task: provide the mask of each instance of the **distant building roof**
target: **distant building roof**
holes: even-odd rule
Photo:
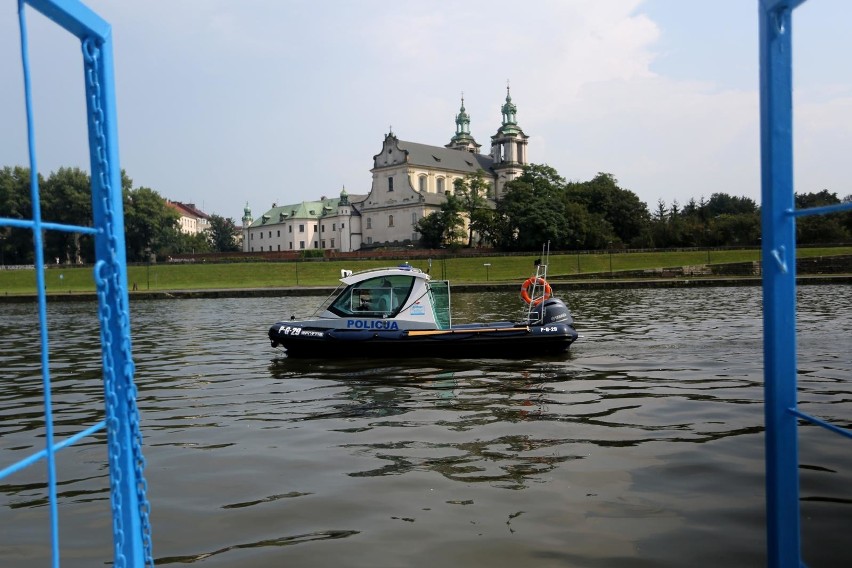
[[[408,153],[408,163],[412,165],[437,168],[468,173],[474,173],[481,169],[489,172],[493,165],[492,156],[466,151],[399,140],[398,147]]]
[[[282,223],[296,219],[318,219],[322,217],[336,215],[338,206],[341,198],[337,197],[316,201],[304,201],[300,203],[273,207],[251,223],[248,227],[257,227]],[[366,195],[348,195],[350,204],[357,204],[366,200]],[[353,207],[353,213],[358,212]]]
[[[202,219],[208,219],[211,217],[199,209],[192,203],[185,203],[174,201],[166,200],[166,204],[179,212],[182,216],[191,217]]]

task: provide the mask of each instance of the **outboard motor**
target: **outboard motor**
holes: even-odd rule
[[[549,298],[531,310],[529,317],[529,323],[545,325],[553,323],[563,323],[569,325],[573,325],[573,319],[568,308],[562,300],[555,298]]]

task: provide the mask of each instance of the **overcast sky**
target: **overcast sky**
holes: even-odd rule
[[[450,141],[462,91],[474,136],[486,152],[499,125],[508,79],[519,124],[529,137],[529,161],[549,164],[568,180],[587,181],[600,172],[610,173],[654,210],[659,199],[683,203],[719,192],[759,199],[758,0],[598,0],[419,2],[288,0],[90,0],[86,3],[113,26],[121,165],[138,186],[150,187],[171,200],[195,203],[205,211],[240,221],[246,201],[256,218],[271,206],[337,195],[343,186],[352,194],[370,191],[372,160],[389,128],[402,140],[442,146]],[[831,190],[841,197],[852,193],[848,164],[852,159],[852,46],[850,0],[809,0],[793,13],[796,191]],[[88,169],[80,43],[28,8],[27,12],[40,170],[45,174],[67,165]],[[0,16],[0,166],[28,165],[17,3],[5,1]]]

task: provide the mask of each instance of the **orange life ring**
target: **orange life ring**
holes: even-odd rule
[[[552,295],[552,291],[551,287],[544,278],[538,277],[539,278],[531,277],[522,284],[520,293],[523,300],[528,304],[538,305],[543,301],[551,297]],[[535,299],[531,298],[529,294],[529,289],[534,283],[537,285],[543,286],[544,290],[544,294],[542,296]]]

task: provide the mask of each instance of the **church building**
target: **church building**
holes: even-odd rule
[[[505,184],[521,175],[523,167],[528,164],[527,151],[528,137],[518,125],[516,117],[517,110],[507,86],[506,101],[501,107],[502,124],[491,138],[490,154],[479,153],[481,147],[470,133],[470,117],[466,111],[463,98],[456,119],[456,131],[446,146],[434,146],[401,140],[391,131],[385,136],[380,153],[373,156],[371,189],[367,195],[348,195],[345,190],[336,198],[279,207],[275,205],[258,219],[252,219],[248,204],[243,219],[243,251],[249,252],[326,249],[344,252],[381,246],[416,245],[420,237],[415,224],[426,215],[439,210],[447,195],[453,191],[455,181],[482,170],[488,186],[486,198],[495,203],[505,194]]]

